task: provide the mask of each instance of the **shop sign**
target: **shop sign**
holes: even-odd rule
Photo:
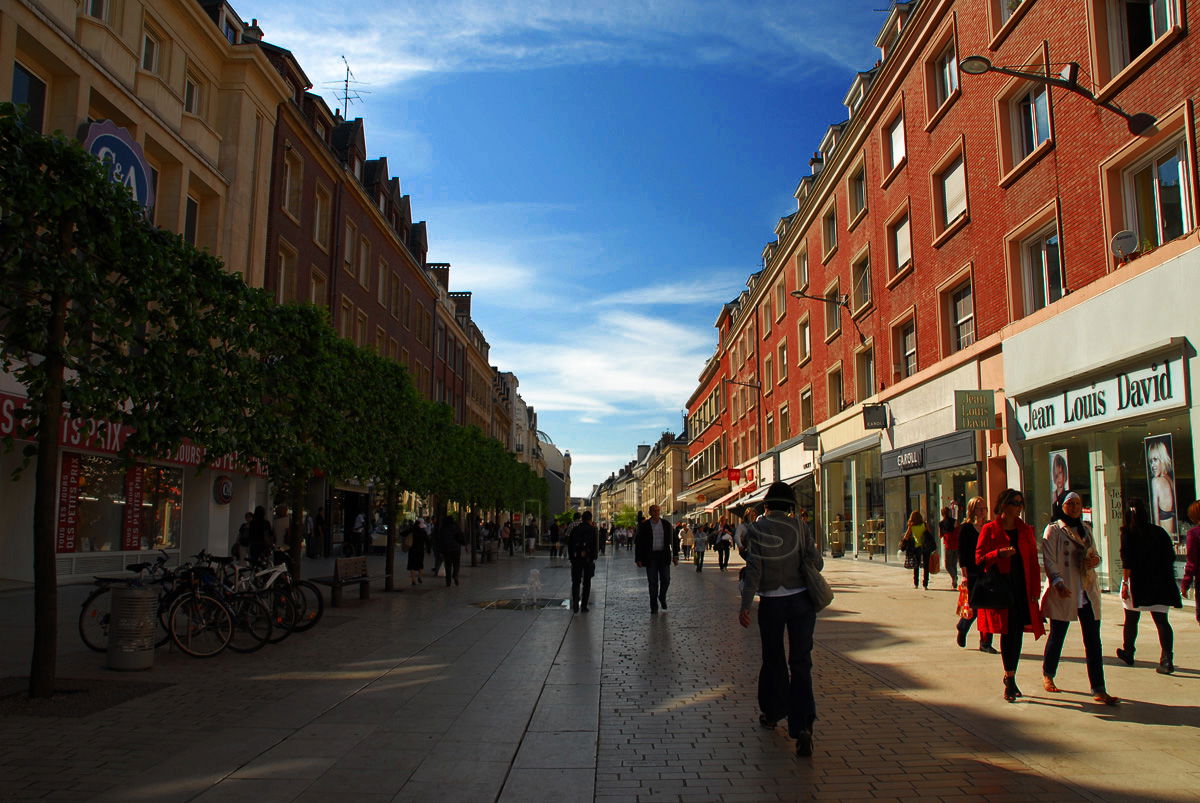
[[[870,405],[864,405],[862,409],[864,429],[887,429],[889,424],[887,406],[883,404],[872,404]]]
[[[62,469],[60,477],[59,510],[56,544],[56,553],[74,552],[76,548],[80,486],[82,463],[81,455],[67,453],[62,456]]]
[[[737,482],[741,480],[741,470],[736,468],[729,468],[728,471],[728,479],[732,482]]]
[[[214,481],[213,491],[214,501],[219,505],[225,505],[231,503],[233,496],[233,481],[228,475],[220,475]]]
[[[1020,436],[1026,438],[1038,438],[1058,432],[1093,426],[1175,408],[1185,404],[1185,382],[1183,361],[1179,356],[1160,360],[1147,366],[1116,373],[1084,386],[1077,386],[1052,395],[1016,403],[1014,414]]]
[[[126,129],[119,127],[111,121],[107,120],[90,124],[83,145],[85,151],[107,164],[111,180],[126,187],[136,202],[146,209],[152,208],[154,203],[154,189],[151,179],[151,172],[140,145],[134,140]]]
[[[121,545],[121,549],[125,551],[132,551],[141,549],[143,521],[143,503],[145,495],[145,486],[144,471],[142,466],[133,466],[127,470],[125,481],[125,499]]]
[[[911,471],[923,468],[924,464],[925,450],[924,445],[919,445],[911,448],[898,451],[894,453],[895,465],[900,472],[904,472]]]
[[[955,430],[990,430],[996,428],[995,390],[955,390]]]

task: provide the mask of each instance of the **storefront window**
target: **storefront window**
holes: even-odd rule
[[[867,542],[874,539],[877,520],[883,520],[884,514],[883,481],[881,477],[880,453],[879,449],[869,449],[824,466],[825,500],[824,520],[827,545],[831,554],[865,552],[868,548]]]
[[[932,533],[937,534],[942,507],[949,507],[956,521],[960,523],[964,519],[967,502],[982,493],[977,464],[968,464],[962,466],[888,478],[885,483],[886,513],[884,520],[886,531],[886,554],[892,559],[898,557],[900,540],[906,530],[908,519],[913,511],[919,511]]]
[[[60,493],[57,552],[80,552],[130,551],[178,548],[181,525],[183,473],[182,469],[143,464],[127,466],[119,459],[64,451]]]

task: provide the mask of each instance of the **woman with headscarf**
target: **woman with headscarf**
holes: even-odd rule
[[[1100,633],[1100,591],[1096,568],[1101,562],[1090,527],[1081,520],[1083,502],[1077,493],[1066,491],[1053,504],[1052,520],[1043,534],[1042,553],[1047,583],[1042,595],[1040,607],[1042,615],[1050,620],[1049,636],[1045,650],[1043,664],[1044,687],[1047,692],[1056,693],[1061,691],[1054,683],[1069,623],[1078,620],[1082,632],[1088,676],[1094,700],[1105,705],[1116,705],[1120,700],[1106,692],[1103,669]]]
[[[1144,500],[1136,498],[1131,500],[1124,517],[1124,525],[1121,529],[1121,556],[1123,567],[1121,597],[1125,612],[1122,648],[1116,650],[1117,657],[1128,665],[1133,665],[1135,644],[1141,612],[1150,612],[1158,631],[1161,653],[1157,673],[1173,674],[1173,632],[1167,617],[1168,608],[1182,608],[1180,592],[1174,576],[1175,553],[1172,538],[1162,527],[1151,523],[1148,506]]]
[[[979,608],[978,627],[981,633],[1000,634],[1003,669],[1004,699],[1011,703],[1023,695],[1016,683],[1015,677],[1025,631],[1033,633],[1036,639],[1045,633],[1039,606],[1040,576],[1034,530],[1021,517],[1025,507],[1024,495],[1019,491],[1009,488],[1000,493],[993,511],[995,517],[982,528],[976,547],[976,560],[982,573],[996,569],[1001,581],[1007,585],[1011,595],[1008,608]]]

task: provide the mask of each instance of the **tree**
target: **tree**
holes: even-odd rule
[[[637,524],[636,511],[631,505],[622,505],[614,519],[613,525],[616,527],[632,528]]]
[[[209,456],[222,456],[224,446],[238,442],[241,411],[229,374],[238,367],[247,333],[237,325],[239,308],[252,300],[240,279],[224,272],[218,260],[153,227],[123,186],[112,182],[104,165],[62,135],[43,136],[28,127],[10,103],[0,104],[0,364],[26,388],[28,402],[19,412],[18,433],[26,441],[24,469],[35,458],[34,524],[35,634],[30,673],[29,695],[44,698],[53,693],[56,670],[57,604],[55,545],[58,437],[64,413],[75,419],[93,419],[101,433],[110,422],[136,428],[121,450],[126,458],[169,455],[188,437],[210,448]]]

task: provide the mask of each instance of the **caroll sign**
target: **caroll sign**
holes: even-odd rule
[[[134,199],[145,209],[150,209],[154,203],[154,188],[149,165],[145,159],[141,146],[134,140],[126,129],[118,127],[110,120],[89,124],[83,146],[86,151],[108,165],[111,180],[127,187]]]

